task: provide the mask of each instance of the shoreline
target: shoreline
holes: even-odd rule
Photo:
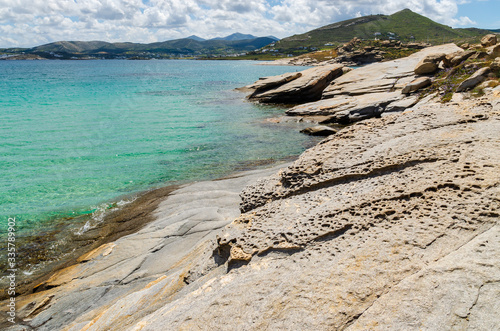
[[[132,234],[102,245],[77,259],[76,264],[58,271],[36,289],[43,290],[18,298],[19,323],[38,329],[93,330],[158,330],[168,326],[173,329],[257,328],[262,329],[369,329],[376,325],[382,328],[464,328],[499,324],[490,298],[497,292],[500,269],[497,262],[500,250],[498,214],[498,142],[500,91],[499,86],[474,99],[457,93],[457,101],[443,104],[435,94],[414,104],[373,111],[370,105],[345,111],[337,118],[331,100],[313,102],[286,113],[303,116],[333,114],[330,122],[341,119],[357,122],[306,150],[293,163],[247,172],[221,179],[184,185],[171,192],[152,212],[155,220]],[[390,96],[409,97],[400,91],[414,79],[413,71],[419,59],[411,56],[405,60],[365,68],[360,72],[347,73],[322,92],[323,96],[362,90],[385,100]],[[382,86],[378,75],[395,69],[394,79],[403,81]],[[372,70],[372,80],[355,79]],[[286,90],[315,80],[307,77]],[[367,96],[351,96],[348,102],[358,102]]]
[[[171,184],[139,192],[119,196],[108,203],[113,205],[113,201],[132,200],[124,205],[115,207],[110,210],[106,210],[103,219],[81,234],[74,233],[74,224],[68,224],[62,231],[54,230],[48,234],[29,236],[28,240],[49,236],[55,238],[62,236],[64,241],[71,242],[61,248],[73,248],[72,252],[66,254],[59,260],[54,259],[57,254],[50,255],[50,249],[40,251],[43,256],[49,258],[48,265],[35,269],[32,274],[22,277],[16,288],[16,296],[28,295],[46,289],[43,283],[59,271],[77,264],[78,260],[101,246],[117,240],[128,235],[136,233],[155,220],[154,212],[162,201],[168,198],[170,194],[184,187],[203,182],[214,182],[241,177],[250,172],[261,171],[290,163],[298,158],[299,154],[277,160],[273,159],[263,160],[259,162],[249,161],[236,166],[230,173],[214,179],[188,181],[183,183]],[[91,215],[82,215],[74,218],[79,220],[79,226],[87,223]],[[8,298],[5,285],[0,293],[0,301]]]

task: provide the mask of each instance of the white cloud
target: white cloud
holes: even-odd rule
[[[135,0],[0,0],[0,47],[22,46],[27,47],[59,40],[93,40],[151,42],[179,38],[194,34],[207,38],[238,32],[283,37],[299,33],[338,21],[362,15],[382,13],[389,14],[407,8],[441,23],[454,26],[472,25],[476,23],[467,17],[457,17],[458,5],[472,0],[392,0],[383,2],[378,0],[205,0],[151,0],[147,1]]]

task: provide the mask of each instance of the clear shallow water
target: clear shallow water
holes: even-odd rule
[[[292,67],[256,66],[255,62],[225,61],[132,61],[108,60],[104,61],[0,61],[0,217],[2,221],[1,232],[5,234],[7,217],[17,217],[17,231],[37,234],[48,229],[54,219],[69,218],[96,212],[121,196],[172,183],[216,178],[229,173],[247,163],[251,164],[270,159],[277,160],[300,153],[311,144],[311,139],[299,133],[298,129],[266,122],[265,118],[282,114],[284,109],[245,102],[243,94],[232,90],[250,83],[263,76],[274,75],[296,70]]]

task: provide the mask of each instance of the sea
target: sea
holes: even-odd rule
[[[318,141],[298,132],[302,125],[291,122],[283,124],[267,120],[283,115],[284,107],[256,104],[245,99],[245,94],[234,89],[251,83],[262,77],[305,69],[288,66],[262,66],[254,61],[151,60],[147,61],[113,60],[56,61],[0,61],[0,242],[0,250],[5,261],[8,232],[15,231],[19,249],[29,249],[30,238],[48,233],[65,224],[79,221],[72,229],[76,234],[83,233],[102,219],[108,210],[127,204],[140,192],[168,185],[215,179],[235,172],[285,160],[297,155]],[[23,273],[28,274],[38,267],[35,262],[24,265]],[[15,230],[8,228],[8,219],[15,219]],[[46,247],[57,244],[46,242]]]

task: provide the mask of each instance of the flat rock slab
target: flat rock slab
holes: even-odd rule
[[[57,330],[68,329],[81,330],[81,323],[86,324],[97,315],[106,311],[107,307],[116,303],[125,298],[126,305],[137,313],[143,314],[148,311],[153,311],[161,297],[165,295],[159,288],[171,286],[171,291],[182,288],[187,271],[192,263],[206,251],[210,251],[206,244],[222,228],[240,215],[239,207],[241,200],[239,194],[246,185],[265,175],[276,172],[280,167],[246,172],[232,178],[194,183],[180,188],[172,193],[161,202],[155,212],[155,220],[136,233],[121,238],[114,242],[103,245],[78,259],[78,263],[57,272],[41,286],[44,290],[29,295],[18,297],[16,301],[17,315],[25,320],[24,325],[41,330]],[[107,319],[114,321],[110,325],[99,329],[120,329],[121,323],[127,323],[129,309],[121,310],[118,303],[117,309],[108,312],[101,317],[102,324]]]
[[[408,83],[415,78],[414,69],[419,61],[430,55],[441,53],[451,53],[463,50],[454,44],[448,44],[444,45],[436,46],[426,48],[405,58],[395,60],[386,62],[376,63],[360,68],[354,70],[338,78],[323,91],[323,99],[332,98],[341,95],[359,95],[369,93],[389,92],[395,89],[401,89]]]
[[[257,82],[240,89],[245,90],[254,90],[255,92],[260,91],[260,92],[268,90],[275,87],[280,86],[302,76],[302,72],[293,72],[291,73],[286,73],[281,75],[269,77],[261,78]]]
[[[496,298],[500,290],[498,193],[500,164],[498,133],[500,129],[499,100],[483,99],[455,104],[423,104],[404,114],[365,121],[340,131],[306,152],[291,166],[247,188],[242,195],[246,212],[225,228],[216,241],[216,246],[206,263],[214,259],[226,262],[211,271],[198,273],[198,278],[173,300],[131,326],[132,330],[157,330],[166,325],[173,329],[272,330],[375,330],[399,329],[412,330],[474,329],[489,330],[500,324]],[[191,271],[204,270],[202,262]]]
[[[355,96],[341,96],[331,99],[326,99],[293,107],[285,112],[290,116],[305,116],[330,115],[330,121],[345,124],[354,122],[373,117],[380,116],[388,105],[404,98],[400,91],[394,92],[371,93]]]
[[[257,90],[249,96],[249,99],[253,99],[265,103],[301,103],[320,99],[324,88],[335,78],[343,74],[342,65],[336,64],[312,68],[300,72],[300,77],[267,90],[263,89]],[[276,81],[283,81],[281,78],[272,78]]]

